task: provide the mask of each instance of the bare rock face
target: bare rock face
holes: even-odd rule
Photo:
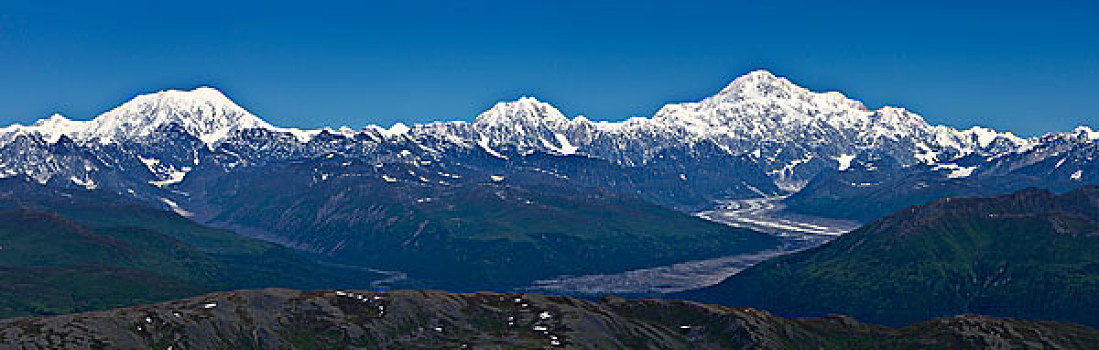
[[[611,297],[596,301],[532,294],[481,293],[458,294],[430,291],[367,292],[363,291],[300,291],[280,289],[225,292],[141,307],[43,318],[25,318],[0,321],[0,348],[43,349],[152,348],[156,349],[283,348],[369,349],[382,348],[451,348],[512,349],[516,348],[643,349],[936,348],[1082,348],[1099,343],[1099,331],[1079,325],[1047,322],[1029,322],[981,316],[960,316],[936,319],[896,329],[861,323],[845,316],[798,319],[787,319],[754,309],[732,309],[687,302],[653,299],[629,300]]]

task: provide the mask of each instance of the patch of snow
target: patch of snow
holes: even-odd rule
[[[987,128],[975,126],[966,131],[966,132],[976,138],[978,145],[983,148],[987,148],[1000,134],[994,130]]]
[[[927,164],[936,164],[938,160],[939,153],[931,149],[925,144],[921,142],[916,144],[917,150],[913,155],[913,157],[922,163]]]
[[[852,154],[851,155],[847,154],[842,154],[834,159],[839,163],[837,170],[842,171],[849,169],[852,161],[856,156]]]
[[[498,158],[507,160],[508,158],[490,147],[489,142],[487,138],[482,138],[478,141],[478,145],[485,151],[491,155]]]
[[[182,182],[184,178],[191,169],[190,167],[183,167],[179,170],[175,170],[173,166],[168,174],[168,179],[149,181],[149,185],[150,184],[160,187],[175,184]]]
[[[388,129],[382,129],[378,131],[385,137],[390,138],[406,134],[412,129],[405,124],[397,122]]]
[[[1074,132],[1084,135],[1087,139],[1092,140],[1099,140],[1099,131],[1093,131],[1090,127],[1084,126],[1080,126],[1076,128],[1075,127]]]
[[[74,176],[70,177],[70,179],[73,183],[81,186],[88,190],[92,190],[97,188],[98,186],[93,180],[89,178],[85,179],[81,179]]]
[[[576,153],[578,149],[578,147],[571,144],[567,138],[563,134],[559,133],[554,134],[556,140],[560,146],[558,147],[551,147],[551,145],[546,145],[550,148],[559,153],[563,155],[572,155]]]
[[[160,198],[161,202],[165,203],[174,212],[180,215],[186,217],[190,217],[194,214],[190,212],[183,209],[175,202],[166,198]]]
[[[159,166],[160,160],[153,158],[147,158],[139,156],[138,155],[138,159],[147,167],[149,171],[155,174],[158,173],[157,167]]]
[[[969,177],[977,167],[975,165],[970,167],[959,167],[953,170],[947,177],[952,179],[963,178]]]

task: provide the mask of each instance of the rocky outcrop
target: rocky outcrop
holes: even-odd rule
[[[961,316],[942,318],[894,329],[862,323],[842,316],[788,320],[760,310],[724,308],[688,302],[654,299],[629,300],[611,297],[596,301],[532,294],[477,293],[458,294],[430,291],[367,292],[363,291],[303,291],[276,289],[225,292],[141,307],[43,318],[25,318],[0,321],[0,348],[42,349],[53,348],[80,349],[111,348],[199,349],[222,348],[345,348],[456,348],[699,349],[883,348],[1086,348],[1099,342],[1099,331],[1079,325],[1045,322],[1028,322],[984,316]]]

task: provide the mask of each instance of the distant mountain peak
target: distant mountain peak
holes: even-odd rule
[[[234,131],[252,128],[277,129],[239,106],[218,90],[210,87],[200,87],[192,90],[168,90],[136,96],[129,101],[89,121],[75,121],[58,114],[37,121],[31,126],[14,126],[10,129],[26,132],[36,132],[49,142],[55,142],[63,135],[76,140],[110,143],[129,140],[150,135],[157,130],[171,124],[175,124],[210,145],[221,141]]]
[[[794,83],[784,77],[778,76],[768,70],[755,70],[737,78],[716,94],[703,101],[711,103],[775,101],[798,101],[825,109],[842,109],[858,111],[867,111],[866,107],[859,101],[852,99],[837,91],[815,92]]]
[[[754,97],[763,97],[792,92],[791,90],[806,90],[794,84],[785,78],[774,75],[772,72],[765,70],[756,70],[735,79],[717,94],[717,96],[741,96],[749,94],[759,94]]]
[[[492,108],[476,117],[473,124],[479,127],[500,127],[512,124],[566,123],[570,121],[554,106],[530,96],[524,96],[514,101],[504,101],[496,103]]]
[[[168,90],[138,96],[116,108],[99,116],[94,121],[95,125],[89,136],[97,138],[102,142],[114,141],[144,136],[163,126],[174,123],[208,144],[215,143],[225,138],[230,132],[251,128],[273,128],[270,124],[253,115],[238,105],[218,90],[210,87],[201,87],[189,91],[177,90]]]

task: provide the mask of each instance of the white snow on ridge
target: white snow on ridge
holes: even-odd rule
[[[555,150],[564,155],[571,155],[577,152],[578,148],[570,143],[568,139],[561,133],[555,133],[554,135],[557,141],[561,146]]]
[[[478,141],[478,145],[486,152],[494,157],[502,159],[508,159],[507,157],[490,147],[489,143],[487,138],[483,138]]]
[[[554,106],[532,97],[500,102],[471,121],[439,122],[409,126],[398,122],[387,128],[368,125],[363,132],[375,136],[364,142],[395,142],[397,137],[423,143],[417,146],[429,151],[457,147],[474,151],[479,147],[494,158],[509,159],[501,151],[506,149],[525,156],[539,151],[555,155],[573,155],[578,153],[628,166],[643,165],[665,155],[681,151],[698,156],[712,149],[734,156],[742,156],[756,164],[784,191],[797,191],[825,164],[835,160],[839,171],[849,170],[857,154],[881,155],[893,158],[901,165],[950,163],[971,153],[989,158],[1023,150],[1039,138],[1027,139],[977,126],[964,130],[928,123],[922,116],[900,107],[885,107],[874,110],[838,92],[815,92],[761,69],[737,78],[717,93],[700,101],[667,104],[651,117],[634,117],[620,121],[591,121],[581,115],[570,119]],[[308,142],[324,131],[351,137],[361,132],[347,128],[311,130],[276,127],[245,110],[216,89],[203,87],[188,91],[170,90],[139,96],[89,121],[73,121],[57,114],[30,126],[14,125],[0,129],[0,146],[20,134],[35,133],[51,144],[66,135],[81,143],[140,140],[173,123],[212,148],[244,129],[259,128],[292,135],[300,142]],[[167,169],[165,164],[142,161],[157,177],[156,184],[165,185],[181,181],[186,169]],[[1076,129],[1073,139],[1099,139],[1099,133],[1083,126]],[[951,176],[967,177],[975,170],[958,168]]]
[[[171,172],[168,173],[167,179],[150,181],[148,183],[159,187],[175,184],[182,182],[187,173],[192,169],[189,167],[183,167],[177,171],[173,167]]]
[[[57,114],[38,121],[30,126],[14,125],[0,129],[0,134],[29,133],[40,134],[48,143],[55,143],[63,135],[82,142],[95,142],[106,144],[144,137],[169,124],[176,124],[205,143],[211,146],[222,141],[236,131],[255,128],[267,129],[272,131],[293,134],[300,142],[306,142],[321,131],[275,127],[242,108],[216,89],[208,87],[200,87],[189,91],[177,90],[167,90],[138,96],[123,104],[88,121],[74,121]],[[0,137],[1,141],[11,137]]]
[[[966,167],[962,167],[956,164],[940,164],[933,168],[933,170],[949,169],[952,171],[946,175],[947,178],[954,179],[965,178],[971,176],[977,167],[975,166]]]
[[[1075,133],[1084,135],[1087,139],[1092,140],[1099,140],[1099,131],[1095,131],[1087,126],[1079,126],[1072,131]]]
[[[406,125],[399,122],[394,124],[388,129],[383,129],[379,128],[379,133],[386,137],[393,137],[406,134],[412,129]]]
[[[74,176],[69,178],[73,183],[81,186],[89,190],[92,190],[98,188],[98,186],[91,178],[85,179],[81,179]]]
[[[175,202],[166,198],[160,198],[161,202],[165,203],[174,212],[181,216],[188,217],[194,216],[192,215],[194,214],[190,212],[183,209]]]
[[[138,156],[138,158],[147,168],[151,172],[155,174],[159,173],[159,169],[160,160],[153,158],[147,158]]]
[[[547,149],[557,154],[562,155],[572,155],[576,153],[578,147],[572,145],[565,136],[560,133],[554,133],[554,136],[557,142],[561,146],[555,146],[549,141],[545,139],[541,139],[542,145]]]
[[[852,154],[851,155],[847,154],[842,154],[834,159],[838,162],[838,171],[844,171],[850,168],[851,163],[855,158],[856,156]]]

